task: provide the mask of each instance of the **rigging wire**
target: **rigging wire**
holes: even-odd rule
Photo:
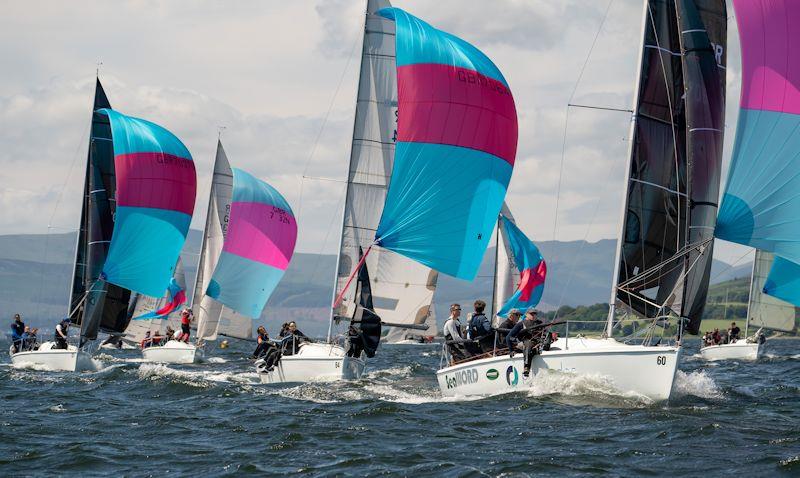
[[[303,192],[305,179],[313,179],[307,176],[309,167],[318,147],[319,142],[327,124],[345,77],[353,58],[356,47],[359,42],[360,36],[356,35],[345,65],[341,74],[332,98],[330,102],[322,123],[316,136],[302,174],[300,180],[300,192],[298,212],[298,217],[302,217],[303,207]]]
[[[558,214],[560,199],[560,195],[566,152],[567,135],[569,118],[570,107],[579,86],[599,37],[607,20],[610,9],[615,0],[609,0],[605,10],[603,18],[596,32],[589,50],[580,71],[569,98],[565,113],[564,132],[562,138],[562,147],[556,195],[556,201],[552,239],[555,241],[557,232]]]
[[[84,144],[84,138],[86,138],[92,122],[91,119],[85,126],[75,151],[66,177],[63,182],[56,198],[56,202],[47,223],[47,228],[43,256],[42,254],[43,265],[46,265],[49,257],[49,246],[51,230],[56,228],[52,223],[58,210],[68,183],[73,173],[81,149]],[[40,318],[43,296],[45,267],[41,267],[38,296],[36,311],[36,316]],[[70,303],[71,299],[72,290],[70,291]],[[74,276],[74,269],[71,274]]]

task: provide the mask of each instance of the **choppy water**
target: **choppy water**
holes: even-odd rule
[[[369,374],[363,381],[289,386],[260,385],[249,360],[250,344],[240,344],[226,350],[210,350],[211,360],[197,366],[157,365],[137,361],[135,350],[102,354],[103,369],[92,373],[70,374],[11,368],[6,355],[0,368],[0,444],[0,476],[78,474],[227,476],[237,474],[324,476],[404,475],[409,476],[582,476],[600,474],[615,476],[699,475],[800,476],[800,340],[774,340],[768,343],[768,357],[756,363],[707,363],[696,357],[697,341],[688,345],[670,404],[656,404],[615,394],[603,382],[558,375],[538,380],[534,391],[477,400],[442,400],[433,374],[439,363],[438,346],[385,346],[369,365]]]

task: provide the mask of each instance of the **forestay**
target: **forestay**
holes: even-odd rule
[[[650,0],[645,3],[644,38],[631,141],[631,155],[613,299],[645,317],[667,315],[670,311],[689,320],[686,328],[694,334],[698,330],[707,294],[719,187],[724,121],[726,12],[724,0]]]
[[[370,0],[367,5],[353,135],[345,201],[341,242],[334,295],[340,294],[359,259],[359,250],[366,250],[373,242],[385,199],[394,160],[397,125],[397,94],[394,22],[375,13],[379,10],[391,6],[387,0]],[[431,305],[438,277],[436,272],[427,267],[388,250],[377,249],[365,259],[369,272],[375,312],[389,323],[418,324],[428,323],[432,325],[424,334],[435,332],[435,322],[431,316]],[[344,299],[332,313],[342,316],[352,316],[355,289],[345,292]],[[390,343],[402,340],[409,331],[390,328],[385,340]]]
[[[292,258],[297,236],[297,224],[291,208],[281,194],[271,186],[244,171],[233,168],[234,183],[229,224],[222,251],[206,292],[208,296],[243,315],[253,318],[259,318],[269,297],[277,286]]]
[[[748,313],[749,326],[761,327],[774,330],[789,332],[795,330],[796,310],[793,304],[777,298],[785,296],[787,300],[791,299],[798,300],[796,291],[800,286],[800,273],[796,264],[782,259],[769,252],[756,250],[749,300]]]
[[[800,56],[795,50],[800,42],[800,3],[787,1],[747,0],[734,0],[742,54],[742,82],[739,116],[731,166],[718,220],[717,237],[776,254],[776,272],[770,275],[775,285],[774,292],[799,304],[798,293],[790,290],[796,276],[790,273],[791,266],[780,258],[800,264],[800,160],[798,153],[800,146]]]
[[[127,116],[110,109],[99,110],[110,118],[113,142],[117,185],[115,222],[111,244],[101,277],[108,282],[148,296],[160,297],[167,289],[188,231],[194,207],[196,188],[195,168],[190,153],[179,139],[162,127],[145,120]]]
[[[390,184],[374,241],[381,247],[401,254],[431,268],[462,279],[473,280],[487,246],[512,173],[517,144],[517,118],[513,98],[505,78],[493,63],[479,50],[457,37],[436,29],[423,21],[397,8],[381,9],[378,14],[395,22],[395,36],[398,101],[397,141]]]

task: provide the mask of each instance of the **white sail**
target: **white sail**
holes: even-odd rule
[[[512,254],[509,241],[503,228],[498,226],[500,223],[498,218],[498,225],[495,232],[499,237],[497,242],[494,293],[492,313],[495,314],[501,309],[503,305],[515,292],[516,288],[520,281],[520,275]],[[514,218],[505,202],[504,202],[501,209],[501,215],[505,217],[510,221],[515,224]],[[502,319],[496,316],[492,320],[497,326]]]
[[[397,123],[397,97],[394,22],[376,15],[375,11],[392,6],[387,0],[369,0],[367,9],[353,138],[335,291],[338,296],[358,262],[361,250],[365,251],[372,244],[383,207],[393,164]],[[422,324],[429,320],[430,312],[438,274],[426,267],[390,251],[374,248],[365,262],[369,271],[375,311],[385,323]],[[334,314],[351,317],[353,311],[355,287],[350,288]],[[403,339],[407,331],[403,329],[389,330],[386,341],[393,342]]]
[[[229,323],[227,319],[233,313],[220,303],[205,295],[211,277],[221,254],[225,236],[227,231],[233,191],[233,174],[222,144],[218,142],[208,208],[192,303],[197,327],[197,339],[212,340],[216,339],[220,322],[225,321],[225,333],[237,337],[249,337],[251,333],[251,319],[247,319],[246,328],[238,321]],[[229,327],[229,325],[239,325],[239,327]]]
[[[756,250],[754,262],[748,308],[748,318],[750,327],[771,329],[781,331],[794,331],[796,314],[794,305],[763,293],[763,289],[773,262],[774,254],[766,251]]]

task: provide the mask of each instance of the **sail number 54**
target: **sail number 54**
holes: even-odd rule
[[[666,365],[667,363],[667,357],[665,356],[657,356],[657,364],[660,365]]]

